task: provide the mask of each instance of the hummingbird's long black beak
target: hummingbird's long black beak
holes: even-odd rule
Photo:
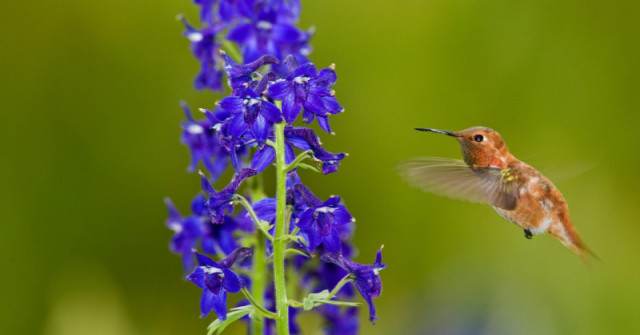
[[[415,130],[428,132],[432,132],[446,135],[454,137],[461,137],[453,132],[441,130],[428,128],[415,128]]]

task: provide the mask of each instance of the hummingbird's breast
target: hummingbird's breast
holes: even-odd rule
[[[518,198],[516,202],[516,206],[513,210],[509,210],[493,207],[497,212],[506,219],[530,231],[535,234],[540,234],[546,232],[550,226],[557,222],[565,221],[568,214],[566,203],[561,195],[550,181],[536,170],[530,166],[522,162],[518,162],[515,167],[518,171],[518,177],[519,181],[518,190]]]

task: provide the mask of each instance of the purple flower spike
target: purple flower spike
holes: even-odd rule
[[[379,275],[379,271],[385,268],[386,264],[381,263],[381,247],[376,256],[376,260],[373,265],[364,265],[353,262],[339,254],[333,254],[329,253],[325,254],[321,257],[322,261],[335,264],[347,271],[353,276],[356,286],[370,307],[370,320],[372,323],[377,319],[375,307],[373,304],[372,299],[377,297],[380,295],[382,288],[382,283]]]
[[[290,70],[296,69],[284,80],[276,82],[269,87],[267,94],[271,99],[282,100],[283,113],[288,124],[292,124],[296,120],[302,108],[304,111],[304,119],[307,124],[311,122],[317,116],[320,127],[327,132],[332,133],[328,121],[328,115],[340,113],[343,109],[334,96],[334,92],[331,89],[337,79],[333,65],[317,73],[315,66],[309,62],[301,66],[296,68],[297,64],[294,57],[289,55],[285,61]]]
[[[345,206],[340,204],[341,198],[334,195],[324,202],[319,199],[305,186],[298,183],[295,187],[295,191],[306,203],[309,207],[301,213],[295,224],[300,228],[300,235],[304,237],[308,245],[305,247],[311,254],[322,242],[326,248],[332,252],[337,253],[341,252],[341,245],[340,236],[337,227],[355,221],[347,210]]]
[[[205,256],[200,254],[193,250],[199,265],[187,278],[203,290],[201,301],[201,317],[206,317],[212,308],[220,320],[226,320],[227,312],[226,302],[227,292],[235,293],[241,290],[243,284],[241,278],[229,268],[241,259],[252,255],[252,250],[249,248],[238,248],[231,253],[223,260],[216,262]]]
[[[377,319],[373,299],[379,296],[382,288],[379,271],[384,268],[379,250],[374,265],[361,265],[350,260],[357,251],[351,240],[355,231],[355,220],[336,195],[321,201],[301,182],[297,168],[322,169],[323,174],[335,173],[347,154],[327,152],[313,129],[296,126],[301,113],[303,123],[309,124],[316,120],[323,131],[333,134],[328,117],[344,111],[333,92],[337,77],[334,65],[318,70],[308,57],[312,49],[309,42],[314,32],[313,28],[304,30],[297,27],[301,9],[299,0],[192,0],[198,7],[199,21],[195,28],[183,18],[184,34],[200,64],[199,72],[194,81],[196,89],[222,90],[225,75],[231,92],[219,100],[211,110],[200,108],[204,116],[194,117],[186,104],[182,103],[187,120],[182,123],[181,141],[191,152],[190,172],[200,169],[202,191],[193,199],[190,216],[182,216],[169,199],[165,200],[170,215],[165,225],[174,231],[169,250],[181,255],[187,278],[203,290],[200,305],[202,318],[214,311],[219,320],[209,330],[219,331],[235,318],[227,315],[227,294],[251,287],[263,307],[279,315],[288,314],[291,335],[301,333],[295,318],[313,304],[313,310],[326,321],[322,330],[328,334],[356,334],[359,328],[358,309],[337,303],[352,300],[359,291],[368,303],[371,321]],[[240,186],[248,178],[265,171],[270,174],[274,160],[283,156],[285,165],[276,164],[277,179],[284,182],[284,190],[279,187],[275,195],[266,195],[263,183],[256,179],[246,196],[251,208],[242,206],[234,213],[236,203],[245,203]],[[318,292],[302,300],[304,308],[283,305],[282,286],[278,285],[277,303],[275,282],[300,287],[299,293]],[[226,186],[214,190],[213,184],[230,166],[234,175]],[[276,320],[266,317],[261,324],[262,335],[276,333]],[[276,228],[276,217],[284,202],[286,231]],[[248,266],[241,276],[231,270],[234,265]],[[261,254],[251,258],[252,249],[241,247],[256,245]],[[335,289],[341,283],[328,302],[318,298]],[[227,51],[240,51],[235,59],[220,49],[223,45]],[[243,315],[242,320],[251,323],[251,315]],[[260,282],[258,275],[264,277],[263,285],[251,286]],[[240,306],[256,302],[248,296],[250,302],[242,301]],[[267,263],[255,262],[267,256]],[[322,255],[320,263],[315,255]],[[355,285],[342,285],[352,281]]]
[[[204,174],[201,174],[202,185],[204,190],[210,196],[206,203],[209,214],[211,218],[211,222],[215,224],[219,224],[224,222],[224,212],[233,213],[233,197],[243,180],[254,175],[258,172],[252,169],[243,169],[235,174],[229,185],[219,192],[216,192],[211,185]]]

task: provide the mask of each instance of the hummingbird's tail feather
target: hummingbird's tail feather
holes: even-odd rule
[[[570,222],[562,222],[562,224],[554,227],[550,227],[549,234],[556,238],[564,245],[575,253],[583,258],[588,264],[590,262],[589,255],[599,261],[601,261],[599,257],[583,242],[572,223]]]

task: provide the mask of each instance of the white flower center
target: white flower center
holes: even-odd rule
[[[251,98],[248,102],[248,106],[251,106],[249,107],[256,105],[256,104],[260,104],[261,102],[260,100],[253,98]]]
[[[294,82],[298,84],[303,84],[309,81],[310,78],[305,76],[298,76],[293,79]]]
[[[333,213],[335,210],[335,208],[327,207],[321,207],[316,209],[317,212],[326,213]]]
[[[272,24],[270,22],[266,21],[258,21],[256,26],[260,29],[269,30],[272,28]]]
[[[224,274],[222,270],[218,268],[207,266],[205,267],[203,267],[203,271],[207,274],[214,274],[218,273],[222,274],[223,277],[224,275]]]
[[[199,32],[192,32],[187,34],[187,38],[192,42],[196,43],[202,41],[203,39],[203,34]]]
[[[169,228],[175,232],[178,233],[180,233],[183,229],[182,225],[181,225],[178,223],[171,223],[170,225],[169,223]]]
[[[203,127],[197,124],[191,124],[187,127],[187,131],[192,134],[196,135],[198,134],[202,134],[204,131]]]

